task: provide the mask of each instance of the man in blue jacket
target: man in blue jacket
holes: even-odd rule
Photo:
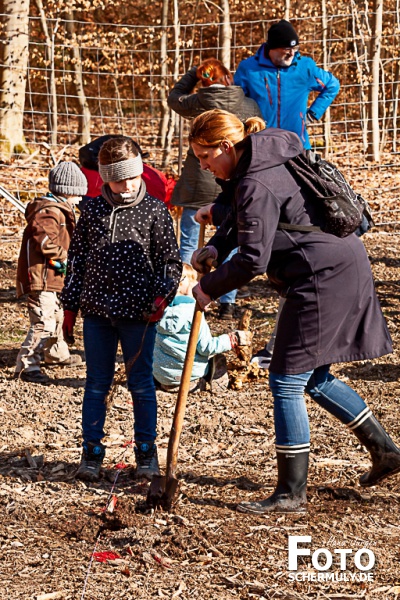
[[[318,67],[313,59],[307,56],[302,56],[299,51],[299,40],[296,30],[288,21],[282,20],[270,27],[267,34],[267,41],[261,45],[256,54],[240,62],[234,78],[235,84],[242,87],[246,95],[257,102],[268,127],[275,127],[295,132],[300,138],[305,149],[311,148],[307,130],[307,125],[320,119],[338,94],[340,87],[338,79],[328,72]],[[275,334],[275,330],[269,343],[254,355],[251,361],[261,368],[267,369],[271,360]],[[318,92],[318,95],[308,109],[308,98],[311,91]]]
[[[275,127],[289,130],[298,134],[306,150],[311,148],[306,125],[319,120],[338,94],[340,86],[339,81],[330,73],[318,67],[312,58],[299,54],[299,39],[296,31],[288,21],[282,20],[270,27],[267,36],[267,42],[262,44],[256,54],[240,62],[234,78],[235,84],[242,87],[246,95],[257,102],[268,127]],[[311,91],[318,92],[318,96],[308,109],[308,96]]]

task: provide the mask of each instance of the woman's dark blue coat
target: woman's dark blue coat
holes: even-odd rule
[[[362,241],[354,234],[342,239],[322,232],[301,232],[277,230],[279,221],[303,225],[317,225],[321,223],[315,204],[299,186],[285,165],[286,161],[300,153],[303,147],[297,135],[287,131],[271,128],[249,136],[243,143],[244,150],[232,178],[227,184],[232,197],[232,211],[209,243],[219,251],[218,263],[222,262],[233,248],[239,246],[239,252],[230,260],[202,278],[201,288],[214,299],[231,290],[246,284],[253,278],[266,272],[272,284],[286,300],[280,317],[273,356],[270,368],[271,372],[293,374],[300,373],[328,364],[375,358],[392,352],[391,339],[376,295],[368,257]]]

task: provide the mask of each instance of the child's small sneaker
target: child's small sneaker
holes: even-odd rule
[[[68,358],[63,361],[55,362],[46,362],[46,367],[70,366],[78,366],[83,364],[83,360],[82,360],[81,356],[80,356],[76,354],[71,354]]]
[[[251,359],[250,363],[252,364],[256,364],[259,368],[264,369],[268,369],[271,362],[272,357],[272,353],[267,350],[268,349],[264,347],[264,348],[257,352]]]
[[[137,466],[136,473],[136,479],[144,478],[151,480],[154,475],[160,475],[157,450],[156,444],[153,442],[137,442],[134,448]]]
[[[13,375],[15,378],[19,378],[25,382],[35,383],[45,385],[50,382],[50,378],[44,373],[38,370],[33,370],[31,371],[22,371],[21,373]]]
[[[89,442],[83,444],[83,448],[81,462],[75,476],[79,479],[87,481],[95,481],[99,480],[101,467],[105,456],[105,447],[100,443],[95,443]]]

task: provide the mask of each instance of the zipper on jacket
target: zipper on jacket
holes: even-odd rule
[[[47,259],[45,259],[44,270],[43,279],[44,291],[48,290],[47,289],[47,284],[48,266]]]
[[[109,262],[107,272],[108,289],[107,292],[107,300],[106,305],[107,303],[108,313],[110,309],[110,291],[112,288],[112,271],[111,267],[112,261],[111,262],[112,252],[112,245],[114,242],[116,228],[117,218],[117,212],[118,208],[113,208],[112,211],[110,221],[111,234],[110,247],[110,251]]]
[[[116,212],[118,209],[119,208],[114,208],[112,209],[110,226],[111,230],[111,243],[114,243],[114,238],[116,226],[117,217]]]
[[[28,239],[27,242],[27,263],[28,279],[31,284],[32,278],[30,261],[30,252],[29,248],[30,244],[30,239]]]
[[[278,68],[277,75],[277,85],[278,93],[277,112],[277,127],[280,128],[280,124],[281,104],[281,84],[280,71]]]
[[[74,277],[74,266],[75,258],[77,257],[73,257],[72,261],[69,264],[71,275],[70,279],[69,280],[68,285],[64,285],[65,289],[68,289],[70,286]]]
[[[269,102],[271,107],[273,103],[271,90],[269,84],[268,79],[265,75],[265,85],[268,95]]]
[[[305,142],[306,121],[306,119],[302,112],[299,112],[302,125],[301,131],[301,135],[300,137],[303,142]]]

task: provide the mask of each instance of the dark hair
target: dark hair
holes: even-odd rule
[[[99,163],[103,165],[110,165],[131,158],[136,158],[139,154],[138,145],[133,139],[127,136],[116,136],[106,141],[101,147],[98,157]]]
[[[211,58],[202,62],[197,68],[196,76],[200,80],[203,87],[207,87],[217,83],[227,86],[234,84],[232,75],[222,62],[215,58]]]
[[[90,142],[79,149],[79,161],[81,166],[90,170],[98,171],[98,158],[99,152],[103,144],[110,139],[122,136],[119,134],[110,134],[108,135],[104,135],[94,139]],[[143,152],[141,148],[137,142],[133,140],[133,143],[137,146],[139,154],[144,158],[149,156],[149,152]]]

